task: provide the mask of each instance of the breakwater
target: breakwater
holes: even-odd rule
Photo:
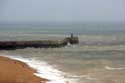
[[[78,44],[79,42],[79,41],[78,37],[74,37],[72,34],[71,37],[67,37],[61,40],[40,40],[26,41],[0,41],[0,50],[4,49],[8,50],[15,49],[20,49],[28,47],[41,48],[50,48],[63,47],[67,45],[68,43],[73,44]]]

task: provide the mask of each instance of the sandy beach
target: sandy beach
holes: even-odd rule
[[[28,66],[28,65],[22,62],[15,60],[5,57],[0,56],[0,83],[45,83],[47,80],[43,78],[40,78],[34,75],[33,73],[37,72],[36,71]]]

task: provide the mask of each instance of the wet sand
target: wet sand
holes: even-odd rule
[[[0,56],[0,83],[44,83],[48,80],[47,79],[41,78],[38,77],[33,74],[36,72],[36,71],[28,66],[28,65],[22,62],[15,60]]]

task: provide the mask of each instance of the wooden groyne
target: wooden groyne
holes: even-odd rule
[[[66,46],[68,43],[73,44],[78,44],[79,42],[79,41],[78,37],[74,37],[72,33],[71,36],[72,37],[67,37],[61,40],[41,40],[27,41],[0,41],[0,50],[5,49],[11,50],[12,49],[20,49],[28,47],[41,48],[53,48]]]

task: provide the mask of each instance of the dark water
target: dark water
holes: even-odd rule
[[[65,47],[61,48],[50,48],[46,49],[42,48],[36,48],[38,49],[32,48],[21,49],[6,51],[4,50],[0,51],[0,53],[11,55],[16,57],[18,56],[27,59],[32,58],[41,62],[46,62],[54,68],[66,74],[62,74],[63,79],[69,79],[65,81],[61,81],[60,83],[125,83],[125,78],[124,80],[125,74],[125,42],[124,25],[120,24],[111,25],[100,25],[80,25],[76,24],[78,25],[70,25],[64,26],[64,25],[59,27],[59,25],[54,28],[50,26],[44,26],[44,29],[40,28],[40,26],[36,28],[32,27],[31,29],[23,27],[18,29],[16,28],[9,27],[1,29],[0,34],[0,40],[23,40],[44,39],[49,39],[53,38],[57,39],[61,39],[67,36],[71,32],[73,32],[79,36],[80,41],[79,45],[69,45]],[[90,27],[94,27],[95,28],[90,28]]]

